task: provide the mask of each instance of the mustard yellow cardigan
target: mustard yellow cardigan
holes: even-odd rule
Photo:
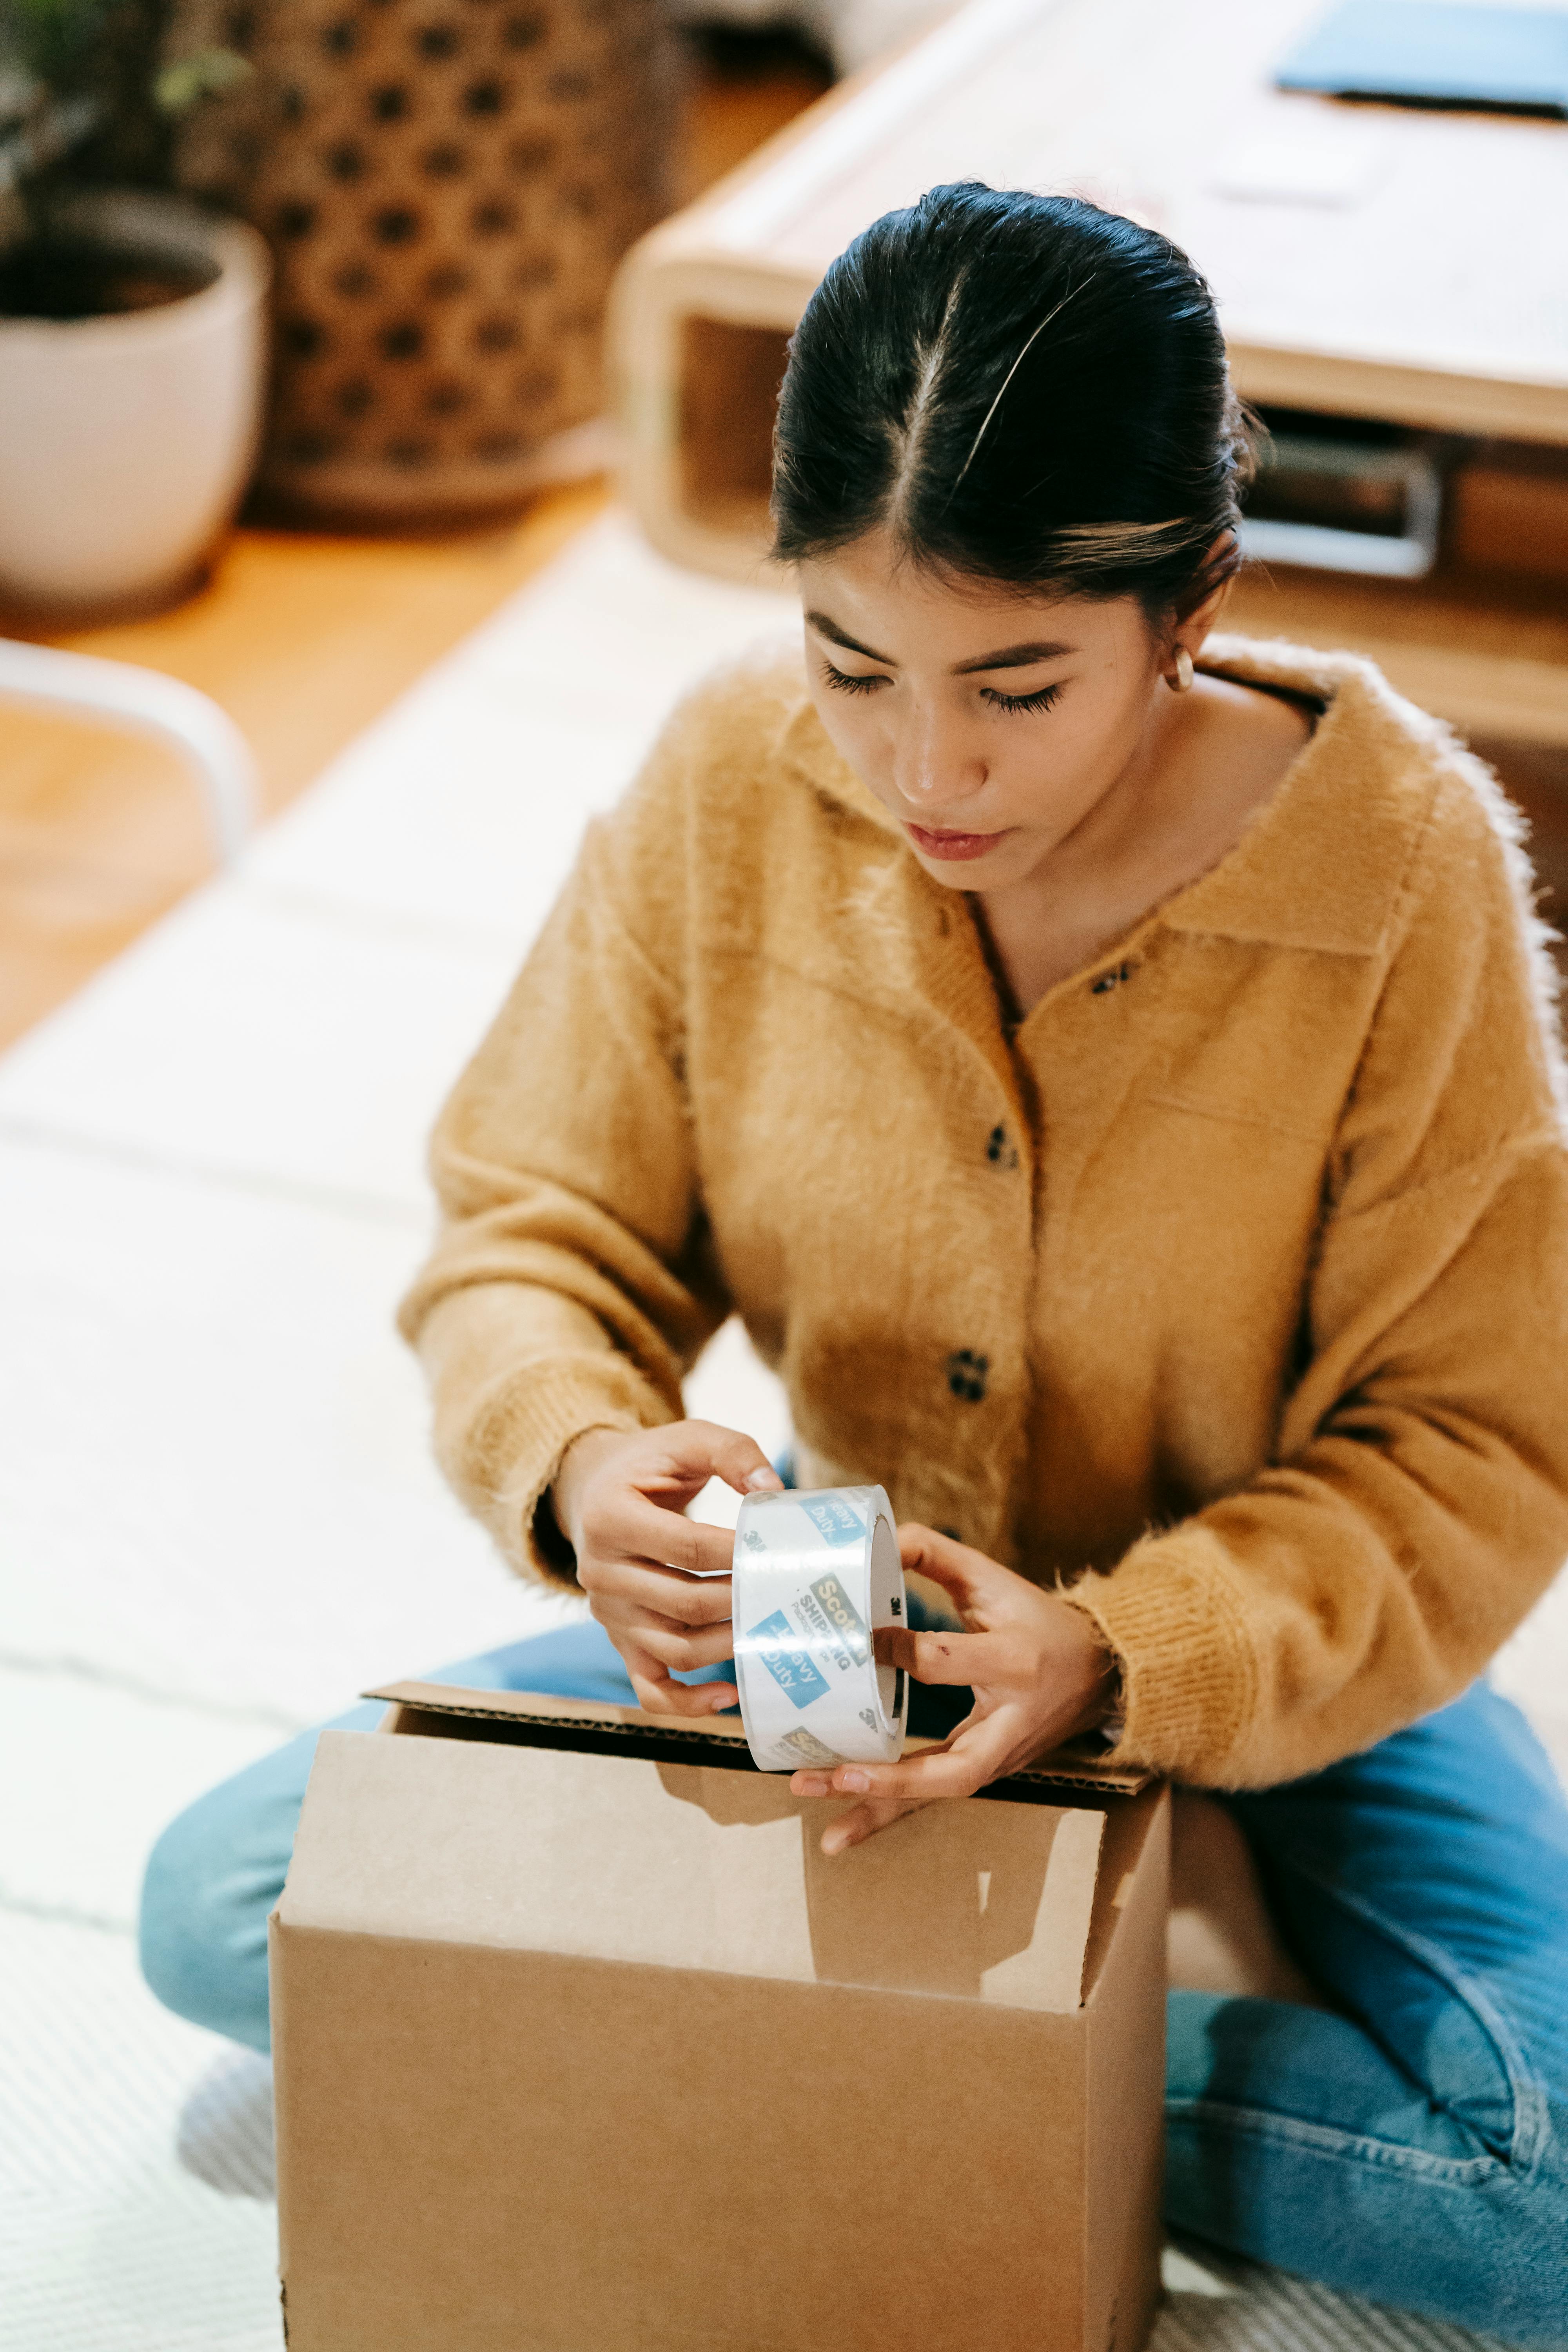
[[[1318,730],[1232,853],[1007,1030],[967,901],[932,883],[820,730],[795,656],[761,656],[707,684],[679,710],[616,815],[592,828],[573,879],[437,1126],[433,1158],[445,1228],[402,1314],[433,1385],[437,1450],[450,1479],[518,1565],[571,1576],[536,1509],[571,1439],[595,1423],[633,1428],[680,1416],[680,1377],[731,1307],[789,1390],[805,1485],[880,1480],[900,1515],[946,1528],[1037,1580],[1067,1583],[1122,1662],[1126,1756],[1212,1786],[1265,1785],[1325,1766],[1456,1696],[1520,1620],[1568,1551],[1568,1160],[1550,975],[1515,819],[1485,769],[1355,657],[1212,639],[1205,667],[1321,698]]]

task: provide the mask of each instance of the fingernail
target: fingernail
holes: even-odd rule
[[[846,1792],[862,1793],[869,1790],[871,1785],[868,1776],[863,1771],[851,1768],[841,1770],[837,1778],[837,1786]]]
[[[777,1473],[770,1466],[763,1466],[747,1475],[744,1483],[745,1488],[749,1491],[782,1489],[783,1482]]]

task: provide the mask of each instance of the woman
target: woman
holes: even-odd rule
[[[470,1681],[624,1697],[686,1715],[733,1706],[727,1587],[729,1538],[678,1516],[711,1474],[742,1489],[777,1483],[749,1437],[681,1418],[680,1376],[732,1306],[790,1389],[801,1485],[882,1480],[904,1518],[905,1563],[934,1601],[904,1658],[950,1741],[901,1765],[798,1774],[799,1791],[852,1795],[822,1841],[840,1849],[931,1798],[963,1796],[1072,1733],[1104,1726],[1116,1751],[1224,1799],[1248,1842],[1304,1999],[1172,1995],[1169,2217],[1200,2236],[1336,2284],[1543,2347],[1568,2347],[1568,1812],[1519,1715],[1475,1679],[1568,1552],[1568,1189],[1550,980],[1513,821],[1487,773],[1357,659],[1209,637],[1233,568],[1246,443],[1208,289],[1164,238],[1080,203],[959,186],[878,222],[831,268],[795,338],[776,430],[776,551],[797,569],[806,645],[710,682],[680,710],[614,822],[592,833],[573,881],[437,1130],[444,1234],[404,1313],[432,1379],[438,1451],[452,1480],[518,1563],[586,1590],[596,1622],[454,1670]],[[152,1982],[175,2006],[265,2046],[263,1918],[280,1882],[310,1755],[306,1739],[211,1797],[167,1834],[150,1873],[143,1945]]]

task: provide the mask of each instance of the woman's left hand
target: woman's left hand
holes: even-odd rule
[[[827,1770],[801,1770],[791,1777],[791,1791],[805,1796],[860,1795],[865,1801],[832,1822],[821,1839],[822,1851],[830,1855],[858,1844],[902,1815],[937,1800],[967,1797],[1105,1718],[1112,1702],[1117,1667],[1090,1619],[1055,1592],[1042,1590],[976,1550],[916,1524],[899,1529],[903,1566],[942,1585],[954,1601],[965,1631],[894,1632],[887,1658],[922,1683],[972,1686],[973,1709],[943,1744],[891,1765],[847,1763]]]

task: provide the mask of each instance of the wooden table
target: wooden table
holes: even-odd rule
[[[1480,463],[1460,485],[1463,541],[1428,582],[1365,583],[1284,569],[1240,585],[1232,614],[1243,626],[1365,646],[1411,696],[1474,733],[1568,750],[1568,126],[1519,119],[1349,104],[1273,90],[1272,65],[1323,5],[1321,0],[975,0],[920,42],[821,101],[748,163],[646,237],[624,265],[614,302],[614,363],[628,493],[650,537],[676,560],[731,576],[754,576],[764,557],[770,425],[786,339],[828,261],[868,222],[939,182],[963,177],[1080,193],[1158,225],[1191,252],[1215,285],[1238,388],[1254,402],[1470,435],[1542,454],[1538,485]]]

